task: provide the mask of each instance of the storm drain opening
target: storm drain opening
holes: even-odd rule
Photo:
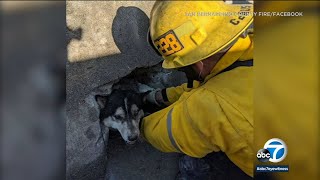
[[[161,89],[178,86],[188,81],[184,73],[176,70],[170,70],[162,68],[161,63],[154,66],[138,68],[134,70],[126,76],[110,83],[101,86],[94,90],[94,96],[104,96],[108,99],[113,98],[118,98],[112,102],[115,104],[105,104],[110,107],[109,110],[118,110],[121,117],[121,112],[125,111],[125,104],[124,100],[128,98],[128,94],[124,93],[120,93],[116,94],[116,97],[109,97],[117,91],[122,91],[124,92],[129,91],[136,94],[130,96],[139,96],[144,93],[152,91],[157,89]],[[118,130],[113,129],[109,131],[109,141],[113,141],[112,145],[117,144],[121,144],[125,145]],[[131,105],[133,103],[139,103],[137,102],[125,102]],[[135,101],[142,97],[135,97]],[[144,116],[150,113],[148,112],[144,112]],[[115,115],[119,117],[119,114]],[[99,109],[99,107],[96,108]]]

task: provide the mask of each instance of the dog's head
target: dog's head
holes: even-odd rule
[[[144,112],[141,107],[142,107],[142,99],[140,94],[135,93],[132,91],[114,90],[110,95],[106,96],[96,95],[95,98],[99,106],[99,118],[104,124],[106,126],[111,129],[115,129],[119,131],[121,135],[125,142],[129,144],[133,144],[138,138],[140,133],[139,128],[139,121],[144,117]]]

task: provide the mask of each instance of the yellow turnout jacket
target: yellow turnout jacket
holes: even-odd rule
[[[201,158],[212,152],[223,151],[229,158],[232,161],[248,175],[253,176],[253,161],[255,156],[253,150],[253,67],[241,66],[225,72],[219,73],[237,61],[243,61],[253,59],[253,43],[249,35],[245,38],[239,38],[237,42],[232,46],[216,65],[211,72],[201,84],[194,81],[194,88],[187,88],[186,84],[176,87],[166,89],[169,106],[144,118],[141,125],[141,131],[145,139],[156,148],[164,152],[180,152],[193,157]]]

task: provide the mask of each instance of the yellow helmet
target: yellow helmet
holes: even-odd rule
[[[226,47],[235,40],[246,30],[253,20],[253,4],[230,4],[230,0],[226,2],[222,0],[220,1],[157,1],[154,5],[151,13],[149,34],[153,45],[160,53],[164,57],[163,68],[177,68],[190,65],[209,57]]]

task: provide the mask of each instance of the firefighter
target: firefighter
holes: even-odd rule
[[[144,97],[145,102],[152,103],[158,106],[166,105],[166,107],[144,118],[141,123],[141,131],[144,138],[156,148],[164,152],[179,152],[187,155],[183,159],[189,162],[188,158],[195,159],[202,158],[213,152],[224,152],[229,159],[247,175],[253,177],[253,163],[255,155],[253,148],[253,46],[252,39],[253,35],[252,26],[253,19],[252,15],[253,9],[252,4],[231,4],[224,1],[191,1],[187,3],[179,1],[162,1],[156,2],[151,12],[149,34],[150,40],[155,49],[161,54],[164,60],[162,64],[163,68],[170,69],[175,68],[185,72],[188,79],[187,83],[180,86],[152,91]],[[250,12],[248,16],[242,16],[243,12]]]

